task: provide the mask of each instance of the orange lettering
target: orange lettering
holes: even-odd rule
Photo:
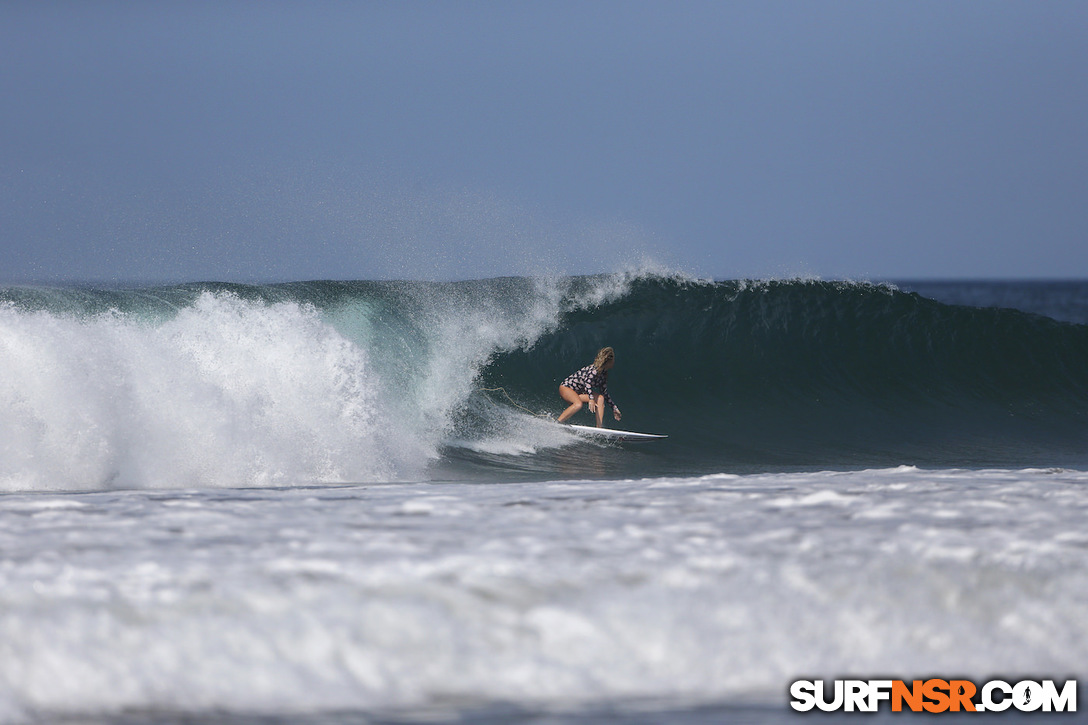
[[[930,702],[925,702],[924,707],[926,711],[934,713],[940,713],[946,711],[949,707],[949,697],[943,691],[949,690],[949,682],[939,679],[932,679],[926,681],[923,686],[922,691],[923,696],[932,701]]]
[[[919,712],[923,710],[922,687],[922,681],[914,680],[912,688],[908,688],[904,682],[900,680],[895,680],[892,685],[891,699],[893,712],[900,712],[905,699],[909,708],[915,712]]]
[[[950,702],[950,710],[954,712],[959,712],[962,704],[964,711],[974,712],[976,709],[971,699],[974,695],[976,691],[976,687],[972,682],[965,680],[953,680],[949,682]]]

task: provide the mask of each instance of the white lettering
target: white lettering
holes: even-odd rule
[[[1066,681],[1061,692],[1058,692],[1053,681],[1045,679],[1042,684],[1044,702],[1043,710],[1050,713],[1052,706],[1055,711],[1075,712],[1077,708],[1077,680]]]
[[[984,684],[978,692],[978,703],[965,694],[974,691],[975,684],[966,680],[955,680],[948,684],[941,680],[929,680],[921,684],[923,696],[930,700],[915,699],[909,688],[903,689],[904,682],[889,680],[851,680],[826,681],[820,680],[797,680],[790,685],[791,707],[798,712],[807,712],[817,708],[822,711],[879,712],[882,702],[894,702],[897,707],[905,703],[914,711],[924,709],[933,712],[968,710],[983,712],[1003,712],[1014,706],[1021,712],[1045,711],[1077,712],[1077,680],[1064,681],[1060,690],[1054,680],[1022,680],[1013,685],[1001,680],[992,680]]]
[[[802,712],[808,712],[815,706],[816,702],[815,695],[815,684],[811,681],[798,680],[791,684],[790,693],[793,698],[790,704],[793,709]]]
[[[816,684],[817,686],[816,703],[817,707],[823,711],[829,712],[837,710],[842,706],[844,700],[843,683],[841,680],[834,680],[834,698],[830,703],[826,701],[824,690],[824,682],[819,680]]]
[[[1013,687],[1012,700],[1017,709],[1023,712],[1029,712],[1037,710],[1042,706],[1042,688],[1038,683],[1031,681],[1022,681]]]
[[[891,689],[893,684],[891,680],[871,680],[869,683],[870,687],[868,703],[868,711],[873,712],[878,711],[881,700],[890,700],[891,694]]]
[[[844,682],[845,696],[845,711],[849,712],[858,711],[869,711],[867,704],[869,687],[867,682],[862,680],[848,680]]]
[[[1012,704],[1011,697],[1014,689],[1006,682],[998,680],[993,680],[985,684],[981,692],[981,698],[985,711],[1003,711],[1008,709]],[[1001,701],[994,701],[992,694],[996,690],[1003,692],[1003,697]]]

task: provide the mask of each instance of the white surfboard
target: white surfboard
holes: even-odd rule
[[[668,437],[667,435],[643,433],[570,424],[568,427],[583,435],[591,436],[623,441],[645,441],[663,439]]]

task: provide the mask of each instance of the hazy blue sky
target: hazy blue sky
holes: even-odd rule
[[[0,5],[0,277],[4,280],[266,280],[328,278],[451,278],[610,271],[646,257],[698,275],[723,278],[810,275],[827,278],[1078,277],[1088,276],[1088,1],[616,2],[6,2]]]

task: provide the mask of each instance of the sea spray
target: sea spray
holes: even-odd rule
[[[15,288],[4,291],[0,309],[0,439],[0,487],[11,490],[283,485],[296,483],[420,480],[448,442],[463,436],[457,425],[478,396],[477,373],[497,355],[531,347],[540,335],[560,325],[564,311],[622,297],[630,278],[621,276],[585,281],[513,278],[459,283],[297,283],[282,285],[192,285],[128,290]],[[555,446],[570,442],[553,434]]]
[[[228,293],[205,292],[164,323],[148,322],[130,314],[107,312],[79,317],[44,312],[22,313],[8,306],[0,312],[0,358],[4,367],[2,390],[4,454],[0,466],[0,480],[9,489],[232,485],[264,485],[304,479],[377,479],[396,474],[405,447],[384,437],[380,423],[384,416],[375,379],[363,352],[321,321],[314,308],[291,303],[252,304]]]

